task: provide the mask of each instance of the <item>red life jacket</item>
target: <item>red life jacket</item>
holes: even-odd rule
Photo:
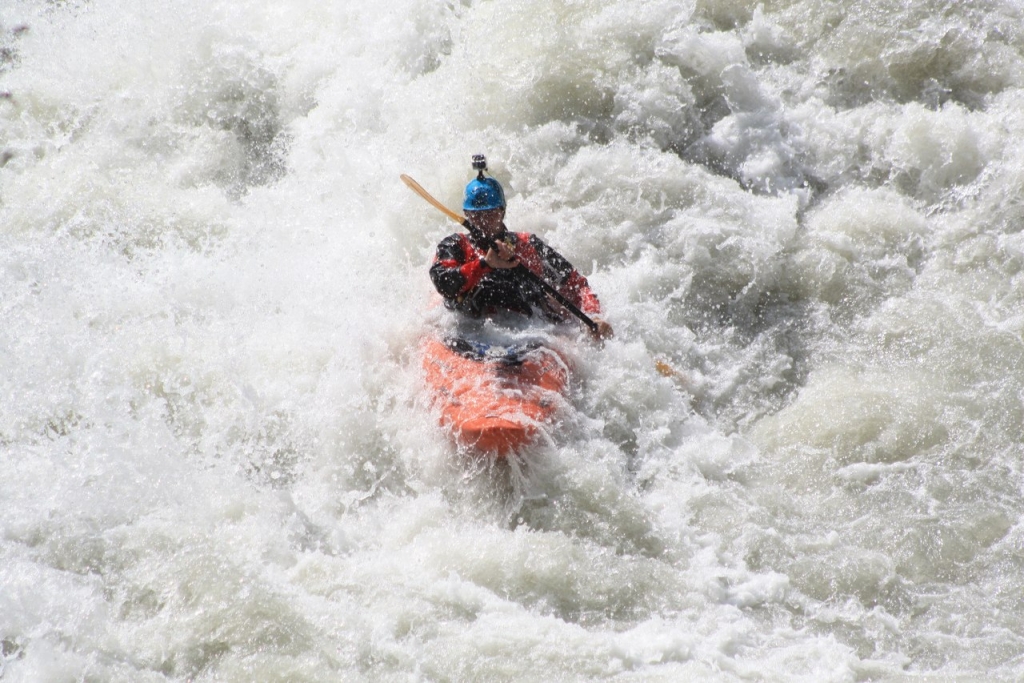
[[[586,279],[563,257],[538,238],[528,233],[516,233],[509,232],[506,237],[511,241],[516,256],[524,267],[548,282],[582,311],[592,314],[600,314],[600,303]],[[460,259],[448,248],[447,258],[436,257],[432,269],[432,278],[436,271],[458,272],[458,279],[462,281],[455,298],[459,304],[475,288],[487,274],[496,271],[484,262],[486,252],[476,247],[465,233],[457,233],[444,241],[450,244],[449,240],[456,239],[461,250]]]

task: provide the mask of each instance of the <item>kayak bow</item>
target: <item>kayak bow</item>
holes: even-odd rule
[[[440,411],[440,423],[450,430],[456,442],[463,447],[499,458],[533,442],[545,424],[549,422],[559,404],[568,381],[568,368],[556,352],[539,344],[505,347],[476,343],[466,340],[441,340],[429,337],[421,348],[426,381],[431,393],[434,406]]]

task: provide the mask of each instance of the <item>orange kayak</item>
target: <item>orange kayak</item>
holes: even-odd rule
[[[511,347],[492,347],[463,340],[441,340],[430,338],[422,344],[423,365],[434,408],[440,410],[440,424],[450,430],[459,445],[497,457],[502,457],[534,440],[542,427],[554,414],[568,381],[568,369],[561,357],[551,349],[536,344]]]

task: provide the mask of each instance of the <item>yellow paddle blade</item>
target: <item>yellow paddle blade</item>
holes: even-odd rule
[[[661,360],[655,360],[655,369],[663,376],[668,377],[678,377],[679,373],[675,370],[667,363]]]
[[[417,182],[409,176],[401,173],[400,178],[407,186],[451,219],[461,225],[466,221],[464,217],[449,209],[431,195]]]

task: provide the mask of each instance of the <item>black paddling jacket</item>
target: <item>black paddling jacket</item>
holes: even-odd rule
[[[435,287],[444,299],[446,307],[476,316],[505,310],[531,315],[536,308],[550,317],[561,317],[551,306],[546,295],[538,285],[514,274],[513,269],[493,269],[484,260],[486,249],[464,233],[455,233],[440,241],[429,273]],[[521,264],[556,288],[565,297],[586,314],[600,314],[600,303],[586,279],[564,258],[534,234],[508,232],[504,240],[510,241]]]

